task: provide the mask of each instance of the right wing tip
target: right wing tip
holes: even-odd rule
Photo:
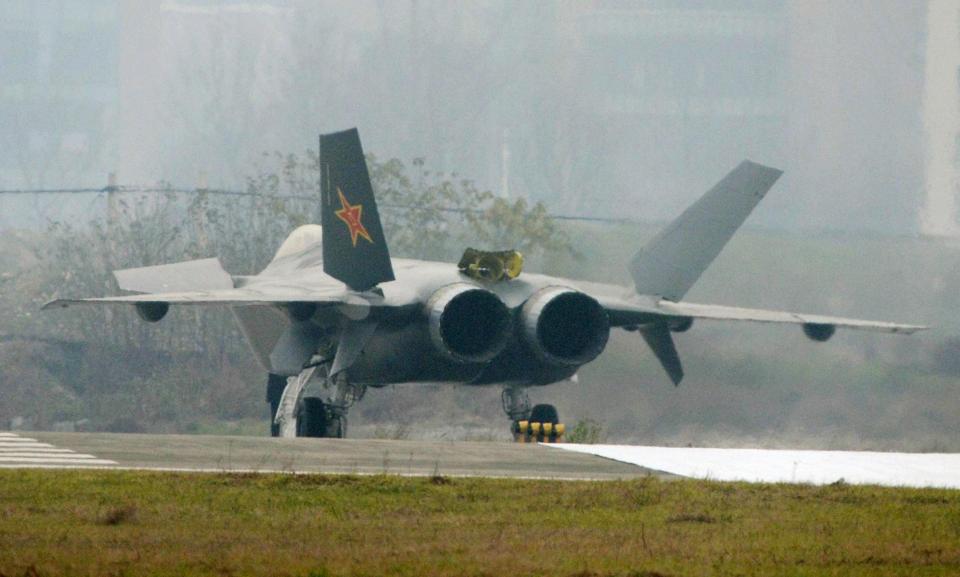
[[[781,169],[753,161],[749,159],[745,159],[741,162],[740,166],[751,169],[758,172],[769,174],[771,177],[778,178],[785,172]]]

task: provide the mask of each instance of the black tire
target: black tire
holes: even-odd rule
[[[557,409],[552,405],[548,404],[538,404],[532,408],[529,420],[530,422],[558,424],[559,421]]]
[[[274,374],[270,374],[268,378],[266,398],[270,408],[269,420],[271,437],[278,437],[280,433],[280,427],[274,421],[286,383],[286,377]]]
[[[298,437],[324,437],[326,432],[327,426],[326,410],[324,404],[320,399],[308,397],[302,400],[302,404],[297,417],[296,433]]]

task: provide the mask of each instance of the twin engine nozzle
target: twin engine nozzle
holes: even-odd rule
[[[515,335],[538,361],[555,366],[578,366],[591,361],[603,351],[609,336],[609,320],[606,312],[596,300],[586,294],[567,287],[553,286],[544,288],[531,295],[515,315],[496,294],[486,289],[465,283],[456,283],[438,289],[427,301],[426,308],[429,335],[433,345],[445,358],[462,363],[484,363],[492,360],[504,350]]]

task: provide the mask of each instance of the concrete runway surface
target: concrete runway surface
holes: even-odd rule
[[[458,442],[354,439],[276,439],[264,437],[34,432],[0,432],[0,468],[108,468],[229,472],[233,471],[429,475],[570,479],[619,479],[666,474],[592,455],[551,449],[544,446],[498,442]]]
[[[649,476],[686,477],[724,481],[773,482],[824,484],[843,479],[846,483],[923,487],[960,487],[960,454],[915,454],[837,451],[810,451],[652,447],[615,445],[544,445],[515,443],[352,439],[274,439],[265,437],[31,432],[0,432],[0,468],[102,468],[226,472],[267,472],[423,475],[606,480]]]

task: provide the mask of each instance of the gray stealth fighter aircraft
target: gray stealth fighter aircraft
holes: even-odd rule
[[[550,404],[531,407],[525,389],[568,379],[605,349],[611,327],[639,333],[676,385],[684,375],[671,333],[689,330],[695,319],[708,319],[799,324],[810,339],[826,342],[838,328],[909,334],[925,327],[785,312],[688,303],[681,300],[780,176],[781,171],[745,160],[636,254],[628,266],[636,286],[628,288],[519,272],[523,257],[512,251],[493,253],[469,250],[459,264],[390,258],[358,134],[354,129],[320,136],[322,226],[306,225],[293,231],[264,270],[256,276],[230,276],[215,258],[114,272],[119,288],[137,295],[52,301],[43,308],[88,304],[129,304],[148,322],[161,321],[171,305],[225,305],[231,308],[255,355],[268,374],[267,398],[271,405],[272,435],[344,437],[348,407],[369,388],[408,382],[453,382],[471,385],[502,384],[504,408],[517,435],[524,422],[557,424],[557,412]]]

